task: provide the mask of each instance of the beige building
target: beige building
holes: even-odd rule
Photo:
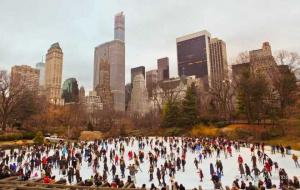
[[[103,103],[100,96],[97,95],[96,91],[90,91],[88,96],[85,96],[83,99],[83,104],[85,105],[88,112],[89,113],[93,113],[95,111],[99,110],[103,110]]]
[[[269,43],[270,42],[264,42],[261,49],[260,49],[249,51],[249,56],[252,72],[259,74],[265,75],[265,77],[269,77],[271,78],[275,71],[273,70],[275,69],[277,65],[275,60],[272,54],[271,47]]]
[[[145,84],[145,79],[143,74],[141,73],[138,74],[134,76],[132,87],[131,98],[129,108],[130,112],[133,114],[145,115],[148,111],[149,113],[149,106],[148,93]]]
[[[146,74],[146,87],[148,91],[148,96],[151,97],[152,97],[153,93],[152,95],[152,92],[155,88],[157,86],[158,78],[158,70],[149,70],[151,71],[147,71]]]
[[[157,64],[158,76],[158,81],[167,80],[169,79],[169,58],[167,57],[163,57],[165,58],[161,58],[157,60]]]
[[[274,76],[275,78],[278,73],[279,75],[276,62],[272,54],[271,47],[269,43],[270,42],[264,42],[261,49],[253,50],[249,51],[249,62],[242,63],[240,64],[232,65],[232,70],[233,80],[237,80],[242,73],[247,71],[256,74],[263,75],[267,80],[271,81]]]
[[[212,38],[210,41],[210,51],[211,71],[211,84],[213,88],[215,85],[222,84],[222,81],[228,79],[228,64],[227,57],[226,46],[225,42],[217,38]]]
[[[31,91],[38,92],[39,86],[39,78],[40,72],[39,70],[26,65],[22,65],[20,66],[13,66],[11,70],[11,76],[12,84],[20,85],[23,87],[21,88],[26,88],[26,89]]]
[[[188,86],[189,87],[194,83],[198,91],[202,91],[203,93],[204,89],[205,81],[201,80],[202,79],[195,77],[197,76],[181,76],[183,77],[171,78],[169,80],[159,81],[155,87],[152,92],[152,96],[150,99],[151,104],[151,108],[155,109],[162,108],[162,107],[168,100],[177,101],[182,101],[185,97]]]
[[[53,43],[55,44],[52,44],[46,55],[45,74],[45,81],[46,93],[48,100],[52,103],[56,104],[60,104],[61,100],[61,87],[62,79],[63,59],[63,53],[61,48],[58,43]]]

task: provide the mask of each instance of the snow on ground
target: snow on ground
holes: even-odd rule
[[[194,163],[194,158],[198,158],[198,152],[193,153],[188,149],[186,157],[186,166],[185,172],[176,170],[175,179],[179,184],[183,184],[188,189],[197,188],[200,184],[205,189],[213,189],[213,185],[210,174],[210,163],[213,163],[216,170],[215,164],[217,159],[215,152],[211,158],[208,157],[201,162],[203,163],[199,163],[199,167],[203,170],[204,176],[203,182],[201,182]],[[233,157],[228,156],[227,160],[222,152],[221,155],[221,160],[223,164],[224,175],[221,179],[224,188],[226,184],[231,187],[233,180],[240,177],[237,160],[239,153],[243,158],[245,163],[247,163],[252,170],[252,164],[251,160],[250,149],[241,147],[240,152],[236,152],[233,148]],[[266,153],[273,161],[278,163],[279,167],[285,169],[289,178],[296,176],[300,179],[300,169],[295,167],[294,163],[290,155],[286,155],[283,159],[280,153],[273,155],[270,152],[270,147],[266,147]],[[144,150],[145,156],[144,163],[141,163],[140,168],[141,168],[136,175],[136,184],[140,187],[143,183],[149,188],[152,182],[158,187],[158,182],[156,176],[156,168],[154,171],[154,181],[149,182],[149,162],[147,159],[147,153],[151,151],[151,147],[146,145]],[[94,173],[92,167],[88,167],[88,163],[84,161],[84,156],[82,155],[83,159],[80,174],[84,180],[90,178]],[[133,163],[133,160],[129,161],[127,154],[130,150],[134,151],[138,156],[138,141],[134,141],[133,147],[125,145],[125,152],[124,156],[126,167],[131,163]],[[273,170],[271,179],[273,184],[279,187],[279,175]],[[52,175],[55,175],[57,180],[61,178],[61,177],[67,179],[67,176],[60,175],[58,169],[52,169]],[[109,160],[109,150],[115,147],[109,143],[107,152],[108,164],[108,168],[111,169],[111,164]],[[100,168],[96,170],[101,176],[103,169],[103,162],[100,162]],[[166,159],[158,158],[158,166],[163,165]],[[170,180],[168,175],[166,175],[165,180],[168,185],[171,185]],[[258,168],[261,170],[263,168],[263,164],[257,161]],[[130,172],[126,169],[126,177],[123,182],[125,182]],[[120,169],[117,165],[117,174],[121,177]],[[291,151],[299,156],[300,156],[300,151]],[[164,143],[168,151],[169,149],[169,143]],[[108,177],[110,183],[112,179],[111,172]],[[39,178],[40,176],[40,171],[37,171]],[[257,180],[253,182],[257,185]],[[180,140],[179,146],[181,146],[181,142]],[[181,158],[181,150],[179,155]],[[75,183],[77,182],[74,176]],[[245,183],[248,184],[250,180]],[[54,152],[50,152],[51,155]],[[261,179],[263,180],[262,174]],[[32,175],[36,172],[34,171]],[[177,159],[177,152],[176,157]]]

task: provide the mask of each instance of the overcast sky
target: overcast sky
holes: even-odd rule
[[[273,52],[280,49],[284,49],[300,53],[300,0],[221,0],[217,1],[211,0],[204,1],[200,0],[0,0],[0,69],[10,70],[13,65],[20,65],[24,64],[33,66],[41,60],[52,43],[59,42],[64,52],[63,79],[74,77],[88,90],[92,89],[94,47],[100,44],[113,39],[113,33],[114,15],[122,10],[125,15],[126,57],[126,82],[130,81],[130,68],[142,65],[148,70],[156,68],[156,58],[168,56],[170,60],[171,76],[177,76],[176,37],[206,29],[214,36],[226,41],[229,60],[230,64],[239,52],[260,48],[263,41],[269,41],[272,47]]]

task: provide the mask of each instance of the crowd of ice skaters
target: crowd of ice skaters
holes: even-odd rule
[[[185,173],[186,157],[186,153],[190,151],[195,154],[194,162],[199,178],[199,186],[194,188],[201,189],[201,182],[204,180],[211,180],[213,189],[247,189],[251,190],[258,189],[295,189],[300,188],[297,176],[288,176],[283,166],[279,166],[277,162],[269,157],[268,154],[279,154],[283,157],[290,153],[291,149],[280,145],[271,147],[271,151],[265,151],[265,145],[262,143],[252,144],[244,142],[232,141],[221,138],[196,138],[164,137],[162,138],[132,137],[130,138],[119,138],[100,140],[92,142],[46,144],[39,146],[25,146],[13,149],[0,151],[0,179],[12,176],[17,176],[19,180],[32,180],[41,177],[42,183],[50,183],[75,184],[83,186],[96,186],[118,188],[136,188],[136,173],[141,171],[140,164],[146,162],[148,166],[149,183],[151,186],[142,185],[138,188],[149,189],[166,189],[168,184],[168,188],[174,190],[184,190],[185,186],[176,182],[176,172],[180,171]],[[223,168],[224,167],[220,158],[221,154],[226,159],[233,156],[234,151],[237,153],[236,164],[238,164],[240,178],[233,179],[232,186],[230,187],[222,185]],[[88,179],[83,180],[81,174],[82,162],[87,162],[88,167],[92,168],[94,174]],[[216,163],[210,163],[210,169],[209,173],[205,173],[202,169],[202,161],[206,159],[210,159],[215,156],[217,159]],[[243,156],[239,154],[241,147],[247,147],[251,158],[251,163],[245,163]],[[287,162],[294,162],[296,168],[300,168],[297,155],[293,154],[287,158]],[[135,152],[131,150],[125,153],[125,149],[131,147],[134,143],[138,143],[138,150]],[[280,180],[279,184],[272,183],[271,176],[276,174]],[[58,179],[51,171],[55,169],[59,169],[59,176],[65,176],[64,178]],[[158,159],[163,159],[165,164],[158,164]],[[146,146],[150,147],[149,151],[145,152]],[[111,175],[113,180],[109,181],[108,175]],[[158,183],[154,184],[154,178],[157,178]],[[100,172],[100,163],[104,165]],[[131,160],[130,164],[126,163],[125,160]],[[257,162],[264,166],[259,168]],[[129,175],[125,176],[126,170],[128,170]],[[168,174],[169,183],[165,179]],[[40,170],[41,174],[37,175]]]

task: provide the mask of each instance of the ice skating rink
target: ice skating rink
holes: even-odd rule
[[[210,163],[213,163],[215,170],[217,170],[215,164],[217,159],[216,156],[216,152],[213,152],[212,156],[202,160],[202,163],[199,163],[199,167],[202,169],[204,176],[203,182],[200,182],[199,174],[194,163],[194,158],[198,159],[199,151],[192,152],[191,148],[187,148],[185,171],[179,170],[176,169],[175,180],[179,184],[183,184],[187,190],[188,189],[196,188],[200,185],[205,189],[213,189],[213,182],[211,181],[210,170]],[[244,160],[249,166],[251,170],[252,168],[251,155],[250,148],[242,147],[240,148],[240,152],[237,152],[232,146],[232,158],[229,154],[226,159],[224,154],[221,150],[220,159],[222,161],[224,174],[221,178],[221,181],[224,188],[227,184],[231,188],[233,180],[239,178],[241,182],[238,166],[238,155],[242,156]],[[149,179],[149,174],[148,170],[150,165],[148,157],[148,152],[155,154],[153,149],[156,147],[160,149],[160,145],[155,145],[155,140],[162,141],[164,139],[160,137],[156,138],[152,137],[149,140],[153,139],[152,146],[146,144],[146,140],[144,138],[145,148],[142,150],[145,155],[144,163],[140,163],[140,168],[136,174],[136,178],[135,181],[137,186],[140,187],[144,184],[149,188],[152,182],[158,187],[158,181],[156,175],[156,168],[154,168],[154,180],[150,182]],[[271,154],[270,147],[266,146],[266,151],[265,152],[273,161],[278,163],[279,168],[284,168],[287,173],[289,178],[293,178],[294,175],[300,178],[300,168],[296,168],[291,155],[286,155],[283,158],[280,153]],[[131,141],[127,146],[125,142],[125,151],[124,158],[126,166],[134,163],[134,160],[129,160],[128,155],[128,151],[133,151],[138,155],[139,150],[138,141],[136,139],[132,145]],[[90,178],[95,172],[92,167],[88,167],[88,163],[84,159],[84,155],[82,155],[83,159],[82,165],[80,167],[80,174],[83,180]],[[279,179],[278,170],[276,173],[273,168],[271,177],[272,183],[279,187]],[[115,149],[115,144],[110,144],[108,143],[106,155],[108,160],[107,163],[110,171],[111,163],[109,157],[109,153],[111,149]],[[61,175],[58,168],[52,168],[52,175],[55,175],[57,180],[61,178],[67,179],[67,176]],[[175,157],[179,156],[181,158],[182,153],[180,137],[179,139],[178,137],[179,143],[176,144],[181,148],[179,154],[173,150],[176,156]],[[164,165],[166,159],[159,157],[157,166]],[[103,169],[103,158],[97,171],[102,176]],[[168,142],[164,142],[163,144],[167,149],[167,154],[170,154],[170,146]],[[167,173],[165,179],[167,185],[171,185],[169,176]],[[257,165],[259,170],[262,170],[263,166],[264,165],[257,160]],[[32,173],[32,177],[37,171],[38,177],[41,177],[41,172],[35,169]],[[119,154],[120,143],[117,143],[116,149],[116,153]],[[130,171],[126,168],[126,177],[122,180],[126,181]],[[110,183],[112,180],[112,174],[108,172],[108,179]],[[117,174],[121,176],[119,164],[117,167]],[[300,156],[300,151],[291,151],[299,156]],[[243,179],[247,185],[250,181]],[[103,143],[99,148],[106,147]],[[49,155],[53,154],[54,150],[51,150]],[[74,176],[74,180],[73,184],[76,184],[76,180]],[[257,185],[257,180],[253,181],[253,183]],[[260,179],[264,180],[262,173]],[[80,149],[76,149],[76,152],[80,152]],[[92,158],[96,158],[94,154]],[[252,175],[254,177],[253,172]]]

